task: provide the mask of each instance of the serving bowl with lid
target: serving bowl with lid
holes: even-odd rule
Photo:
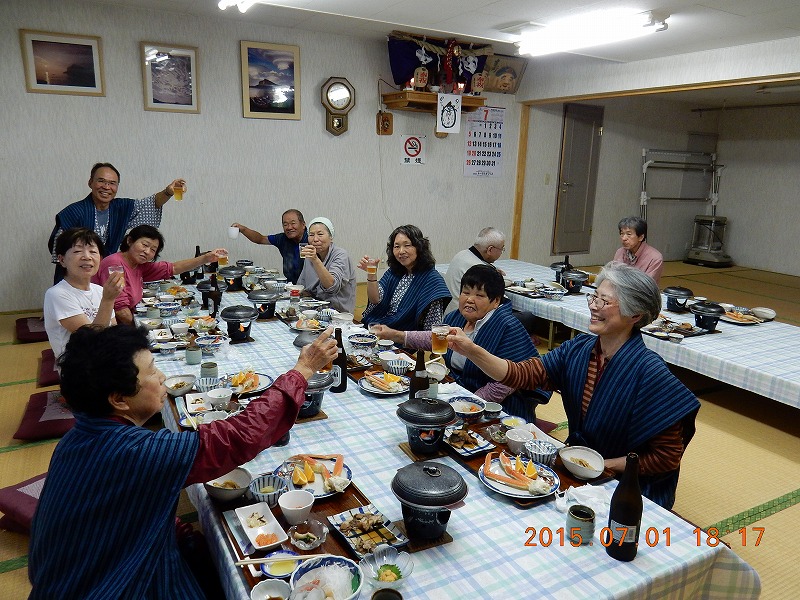
[[[725,315],[725,309],[717,303],[706,301],[691,304],[689,309],[695,316],[695,322],[696,326],[709,331],[714,331],[721,315]]]
[[[687,288],[679,286],[669,286],[664,289],[663,292],[667,299],[666,309],[669,311],[680,313],[685,311],[687,307],[687,301],[693,297],[693,292]]]
[[[397,416],[406,426],[410,448],[413,452],[421,454],[430,454],[437,451],[444,434],[445,428],[456,420],[456,412],[448,402],[431,398],[414,398],[401,403],[396,412]]]
[[[259,312],[254,306],[235,305],[224,308],[220,313],[220,317],[227,323],[228,334],[232,340],[244,340],[249,338],[252,321],[258,318]]]

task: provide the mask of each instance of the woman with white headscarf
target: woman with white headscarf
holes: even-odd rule
[[[303,269],[297,282],[316,299],[329,301],[332,308],[339,311],[353,313],[355,307],[356,285],[356,277],[354,268],[348,254],[344,249],[333,244],[334,228],[330,220],[324,217],[318,217],[311,220],[308,225],[308,244],[301,249],[300,256],[304,261]]]

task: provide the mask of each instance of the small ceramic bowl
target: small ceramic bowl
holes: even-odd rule
[[[196,422],[206,424],[218,420],[224,420],[229,416],[227,412],[218,410],[214,410],[210,411],[204,412],[195,416]]]
[[[316,319],[318,315],[318,314],[317,310],[309,309],[307,310],[302,310],[301,313],[304,319],[307,320]]]
[[[377,347],[379,351],[387,351],[391,350],[394,346],[394,342],[392,340],[384,339],[379,339],[377,342]]]
[[[502,418],[501,423],[502,427],[507,431],[511,429],[523,426],[527,423],[523,418],[516,416],[509,416]]]
[[[206,335],[197,337],[195,340],[196,345],[202,349],[204,355],[208,356],[220,351],[225,343],[227,339],[225,336],[220,336]]]
[[[465,423],[469,424],[478,422],[481,418],[485,408],[485,401],[476,397],[454,397],[449,399],[449,402],[455,411],[457,416]]]
[[[675,333],[669,333],[668,337],[670,342],[676,343],[680,343],[684,340],[684,336],[683,334]]]
[[[171,396],[182,396],[191,391],[192,388],[196,381],[196,375],[185,374],[183,375],[178,375],[167,378],[164,383],[168,393]]]
[[[299,563],[298,560],[292,560],[300,555],[298,553],[290,550],[280,549],[267,555],[266,558],[282,558],[285,556],[286,560],[277,561],[268,563],[261,563],[261,572],[268,577],[281,579],[289,577]]]
[[[319,315],[319,320],[325,321],[330,322],[333,315],[337,314],[337,310],[330,308],[325,308],[317,312]]]
[[[502,444],[506,444],[507,442],[506,432],[505,431],[500,424],[495,424],[487,426],[486,430],[493,441]]]
[[[202,393],[206,393],[213,389],[218,387],[219,383],[219,377],[204,377],[196,380],[195,382],[195,386],[198,391]]]
[[[353,349],[366,350],[373,348],[376,344],[378,339],[375,335],[367,333],[358,333],[360,334],[349,335],[348,340]]]
[[[312,550],[322,545],[325,541],[329,530],[327,526],[320,522],[314,519],[308,519],[291,527],[287,532],[289,539],[293,545],[303,550]]]
[[[502,410],[502,404],[494,402],[486,402],[484,410],[484,417],[488,419],[494,419],[498,418]]]
[[[378,357],[381,362],[382,367],[384,371],[389,371],[389,362],[396,360],[398,360],[398,354],[392,351],[382,351],[378,353]],[[409,364],[406,370],[412,366],[408,361],[403,361]]]
[[[755,307],[750,309],[753,315],[760,319],[765,320],[770,320],[774,319],[777,315],[776,311],[772,309],[764,307]]]
[[[590,448],[583,446],[566,446],[559,449],[558,453],[565,467],[574,475],[580,479],[588,480],[596,478],[603,472],[604,466],[604,459],[598,452]],[[589,465],[588,467],[580,463],[585,463]]]
[[[400,376],[406,375],[409,369],[410,364],[406,361],[401,359],[395,359],[388,361],[388,372]]]
[[[527,430],[519,428],[515,428],[506,432],[507,442],[508,447],[511,452],[516,455],[523,454],[526,442],[534,440],[534,434]]]
[[[259,582],[252,588],[250,596],[251,600],[288,600],[291,594],[292,588],[287,582],[277,579],[270,579]]]
[[[187,334],[189,329],[189,325],[184,322],[174,323],[171,327],[173,334],[177,336],[182,336]]]
[[[447,374],[449,373],[449,369],[443,364],[439,362],[431,362],[426,365],[426,370],[429,376],[438,381],[442,381]]]
[[[539,286],[538,285],[535,281],[531,280],[532,281],[528,281],[524,282],[524,288],[532,290]]]
[[[232,471],[224,475],[204,484],[205,489],[211,497],[224,502],[231,501],[240,497],[247,491],[251,478],[250,473],[241,467],[237,467]]]
[[[163,321],[161,318],[146,318],[140,320],[141,324],[148,330],[153,330],[157,329],[162,325]]]
[[[539,291],[545,298],[553,300],[562,300],[566,294],[566,290],[560,290],[552,288],[543,288]]]
[[[249,489],[250,494],[259,502],[266,502],[272,508],[278,504],[278,498],[289,489],[289,484],[288,480],[280,476],[272,474],[268,474],[259,476],[250,482]]]
[[[159,309],[161,317],[173,317],[177,315],[181,307],[180,303],[176,302],[160,302],[155,304],[155,308]]]
[[[396,590],[407,580],[413,571],[414,563],[411,557],[407,552],[399,551],[394,547],[387,544],[380,544],[369,554],[364,557],[360,564],[366,579],[377,589],[391,588]],[[392,565],[399,573],[399,578],[392,581],[386,581],[381,578],[381,573],[383,565]]]
[[[557,447],[551,442],[544,440],[534,439],[524,443],[524,452],[534,461],[551,467],[554,463],[557,455]]]
[[[224,410],[227,408],[232,396],[232,390],[229,388],[214,388],[205,392],[206,395],[213,408],[219,410]]]
[[[166,342],[158,344],[158,348],[161,354],[167,356],[171,356],[175,354],[177,349],[178,344],[174,342]]]

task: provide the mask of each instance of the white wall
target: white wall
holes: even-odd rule
[[[717,119],[714,113],[699,116],[686,105],[640,97],[587,102],[604,107],[604,132],[601,143],[591,245],[588,254],[570,255],[570,262],[576,265],[602,264],[611,259],[619,244],[617,224],[623,216],[638,215],[641,184],[641,154],[643,148],[686,150],[689,132],[717,133]],[[525,191],[526,201],[523,218],[523,234],[521,238],[520,259],[541,264],[549,264],[559,259],[550,253],[558,176],[560,143],[563,109],[558,107],[532,107]],[[651,200],[648,205],[648,242],[661,250],[667,260],[680,260],[685,256],[685,244],[691,240],[693,216],[706,213],[706,203],[668,200]]]
[[[97,161],[112,161],[122,173],[119,197],[140,197],[161,189],[178,175],[187,178],[189,191],[182,203],[169,202],[161,226],[168,243],[163,258],[174,260],[193,255],[196,243],[208,248],[226,243],[235,258],[245,257],[270,267],[281,263],[276,250],[226,238],[227,226],[236,219],[268,234],[280,231],[280,213],[291,206],[301,209],[309,219],[321,214],[334,220],[337,241],[355,257],[383,250],[391,229],[407,222],[418,224],[431,239],[436,258],[443,262],[470,244],[480,227],[491,225],[510,230],[516,159],[516,133],[510,134],[504,177],[487,180],[462,177],[463,133],[439,140],[433,136],[434,116],[395,111],[394,136],[381,138],[375,134],[378,76],[391,81],[385,43],[367,42],[338,36],[259,26],[222,18],[200,18],[177,13],[161,13],[155,19],[152,12],[70,0],[13,0],[0,3],[0,48],[7,59],[0,62],[0,128],[2,132],[0,194],[8,233],[0,239],[6,285],[0,291],[0,312],[41,307],[43,293],[53,280],[46,245],[56,211],[86,195],[90,166]],[[18,34],[19,28],[101,36],[107,95],[102,98],[26,93]],[[239,40],[294,44],[301,47],[301,121],[242,119]],[[199,115],[143,111],[139,41],[198,46],[201,110]],[[325,132],[323,109],[319,101],[320,87],[329,76],[346,76],[356,89],[357,105],[350,114],[350,131],[337,138]],[[427,165],[415,168],[401,165],[401,134],[427,135]],[[520,109],[511,96],[489,94],[487,104],[506,107],[507,131],[518,132]]]

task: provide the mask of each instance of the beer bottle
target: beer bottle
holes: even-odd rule
[[[337,345],[338,355],[333,361],[333,369],[334,383],[329,391],[336,393],[344,392],[347,388],[347,357],[343,346],[342,333],[342,329],[337,327],[334,331],[334,335]]]
[[[194,279],[194,283],[202,281],[203,277],[203,266],[202,264],[196,268],[193,275]],[[200,257],[201,255],[200,246],[197,244],[196,249],[195,257]]]
[[[626,461],[626,467],[621,480],[611,498],[608,525],[612,539],[606,547],[607,554],[616,560],[625,561],[633,560],[637,552],[643,505],[640,487],[638,478],[639,458],[636,453],[628,453]]]
[[[211,280],[212,289],[208,293],[208,305],[209,315],[215,318],[220,307],[222,296],[222,292],[219,287],[218,281],[216,275],[212,274],[210,278]]]
[[[416,363],[413,375],[411,379],[409,390],[409,399],[413,399],[417,397],[417,393],[421,391],[427,391],[429,387],[429,382],[424,359],[424,350],[418,350],[416,358]]]

